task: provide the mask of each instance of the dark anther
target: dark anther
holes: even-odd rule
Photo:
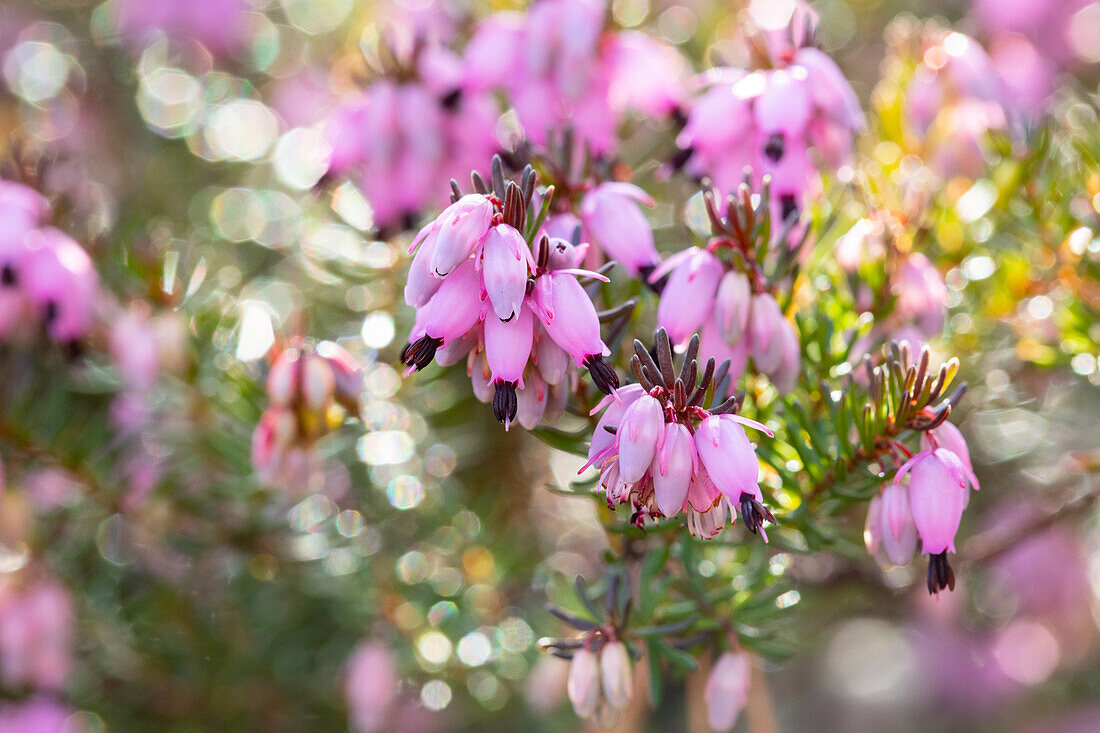
[[[773,525],[777,523],[773,515],[770,510],[748,493],[742,493],[739,502],[739,510],[746,527],[752,532],[756,534],[765,521],[769,522]]]
[[[66,355],[70,361],[75,361],[83,355],[84,351],[82,344],[77,341],[69,341],[65,346]]]
[[[44,314],[44,319],[47,324],[49,324],[56,320],[59,314],[59,309],[57,303],[52,300],[46,303]]]
[[[499,422],[507,424],[515,420],[518,409],[518,400],[516,392],[517,382],[498,381],[494,383],[495,391],[492,403],[493,414]]]
[[[17,282],[17,275],[15,270],[11,264],[5,264],[0,270],[0,285],[7,287],[14,286]]]
[[[692,156],[694,152],[693,148],[689,147],[680,149],[670,158],[669,162],[670,166],[674,172],[678,172],[685,166]]]
[[[935,594],[944,589],[955,590],[955,575],[947,559],[947,553],[945,551],[938,554],[930,555],[927,578],[927,586],[930,594]]]
[[[438,348],[442,345],[442,339],[433,338],[428,336],[424,336],[416,341],[405,346],[400,355],[402,363],[408,366],[415,366],[416,370],[421,370],[430,364],[434,357]]]
[[[661,294],[667,282],[669,275],[667,274],[654,282],[650,282],[649,278],[652,273],[656,269],[656,265],[647,265],[639,268],[639,273],[643,283],[659,296]]]
[[[686,125],[688,121],[688,117],[685,111],[678,105],[676,105],[669,114],[669,116],[676,130],[682,130]]]
[[[612,367],[603,361],[602,355],[594,354],[586,358],[583,363],[589,370],[594,384],[605,394],[611,394],[620,384],[618,376]]]
[[[797,216],[799,209],[796,197],[792,194],[785,194],[780,197],[781,217],[783,223],[787,223]]]
[[[777,132],[771,134],[768,138],[764,146],[764,154],[773,162],[778,163],[784,154],[785,148],[785,141],[782,133]]]
[[[461,101],[462,92],[461,88],[456,88],[444,96],[443,96],[440,101],[444,109],[448,111],[453,112],[457,110]]]
[[[405,212],[401,217],[402,227],[406,230],[414,229],[418,219],[418,212],[410,210]]]

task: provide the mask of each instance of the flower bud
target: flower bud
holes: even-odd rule
[[[592,436],[588,457],[590,466],[598,460],[598,456],[615,443],[616,434],[611,432],[606,428],[615,429],[619,427],[627,408],[645,394],[644,388],[637,384],[629,384],[618,390],[617,395],[608,396],[604,398],[603,402],[607,407],[597,424]]]
[[[325,359],[315,354],[310,354],[302,359],[300,376],[301,380],[300,392],[303,405],[310,410],[320,412],[326,410],[333,400],[335,388],[335,376],[332,368]]]
[[[596,713],[601,700],[601,685],[599,665],[596,654],[589,649],[581,648],[575,652],[571,661],[567,683],[567,693],[577,715],[583,719],[591,719]]]
[[[693,438],[685,425],[678,423],[669,423],[664,426],[664,434],[657,449],[653,464],[650,470],[654,488],[654,495],[658,509],[667,517],[672,517],[678,514],[686,498],[691,478],[698,464]]]
[[[749,325],[753,359],[756,367],[761,372],[767,374],[778,368],[783,359],[782,340],[777,337],[785,319],[775,299],[768,292],[753,296]]]
[[[707,719],[711,728],[716,731],[728,731],[734,726],[748,699],[750,672],[748,659],[744,653],[729,651],[719,657],[712,668],[706,684],[704,698],[706,703]]]
[[[624,483],[630,484],[638,481],[645,475],[653,460],[656,450],[657,442],[663,430],[664,418],[660,403],[654,398],[648,395],[643,395],[626,409],[617,433],[620,479]]]
[[[438,218],[439,224],[435,248],[431,258],[431,271],[441,277],[447,276],[472,255],[488,231],[493,212],[493,205],[486,197],[479,194],[469,194],[461,198],[442,212]]]
[[[446,342],[461,337],[478,322],[481,306],[479,299],[480,285],[473,261],[467,261],[456,269],[443,282],[439,289],[426,306],[423,328],[426,336]]]
[[[911,514],[908,487],[891,483],[882,491],[879,523],[883,549],[890,562],[896,565],[907,565],[912,559],[917,547],[917,531]]]
[[[722,277],[715,298],[715,307],[714,312],[719,332],[726,343],[731,346],[738,344],[744,337],[747,326],[752,295],[748,277],[742,273],[730,271]]]
[[[295,399],[298,391],[299,371],[301,359],[299,350],[291,347],[280,352],[271,367],[268,376],[266,386],[267,396],[270,403],[276,406],[289,406]]]
[[[535,370],[531,375],[526,385],[517,394],[518,403],[516,419],[526,430],[533,430],[540,423],[546,410],[549,396],[549,388]]]
[[[628,650],[623,642],[615,640],[607,643],[601,651],[600,660],[600,666],[604,697],[611,707],[617,710],[625,708],[630,701],[633,691],[633,667]]]
[[[407,305],[418,308],[422,307],[426,304],[439,288],[443,280],[433,272],[431,263],[435,252],[438,230],[433,224],[431,229],[419,246],[410,264],[407,280],[404,289],[404,299]]]
[[[659,264],[660,258],[654,245],[652,229],[638,204],[653,205],[653,199],[636,185],[626,183],[611,182],[598,185],[585,195],[581,204],[581,213],[585,226],[593,241],[609,258],[618,262],[634,277]]]
[[[657,316],[659,326],[666,329],[673,344],[679,344],[687,341],[693,333],[697,331],[711,311],[718,285],[724,273],[724,267],[718,259],[705,250],[697,250],[689,256],[672,271],[661,295]]]
[[[517,230],[504,223],[491,228],[485,238],[483,251],[482,274],[485,289],[493,311],[500,320],[509,320],[520,310],[526,291],[528,272],[528,263],[531,258],[526,242]]]

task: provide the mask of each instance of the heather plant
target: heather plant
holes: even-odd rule
[[[1100,147],[1094,86],[1099,3],[1023,0],[951,4],[947,17],[918,18],[916,4],[753,0],[734,4],[551,0],[530,3],[113,0],[0,5],[0,666],[0,730],[32,733],[117,730],[397,731],[570,730],[1094,730],[1098,652],[1096,383],[1100,382]]]

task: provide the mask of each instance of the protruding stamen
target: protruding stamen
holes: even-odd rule
[[[613,390],[618,388],[620,383],[617,375],[612,367],[603,361],[602,355],[594,354],[586,358],[583,363],[589,370],[594,384],[605,394],[611,394]]]
[[[400,355],[401,360],[405,365],[413,367],[417,370],[421,370],[430,364],[434,357],[438,348],[443,344],[442,339],[434,338],[425,335],[416,341],[405,346]]]
[[[786,224],[797,218],[799,210],[797,199],[793,194],[784,194],[780,197],[781,221]]]
[[[517,382],[496,381],[494,385],[495,389],[492,405],[494,415],[498,421],[506,425],[515,420],[518,409],[518,400],[516,392]]]
[[[770,510],[748,493],[742,493],[739,500],[739,511],[746,527],[755,534],[759,532],[765,521],[774,524],[778,524]]]
[[[935,555],[930,555],[927,578],[927,586],[930,594],[935,594],[944,589],[954,590],[955,584],[955,575],[947,559],[947,553],[945,551]]]

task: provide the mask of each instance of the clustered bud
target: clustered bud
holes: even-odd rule
[[[523,234],[535,187],[535,173],[528,167],[521,186],[511,181],[504,187],[500,158],[494,159],[494,178],[503,195],[488,193],[480,177],[474,176],[475,187],[483,191],[460,197],[419,233],[413,245],[416,250],[405,291],[406,302],[418,309],[413,330],[400,358],[410,371],[422,369],[434,360],[445,366],[465,358],[477,398],[492,403],[495,418],[507,425],[516,420],[531,429],[547,414],[561,414],[575,378],[570,366],[587,368],[596,386],[607,394],[618,386],[618,378],[603,358],[611,353],[600,336],[600,316],[577,276],[606,280],[603,275],[578,268],[588,247],[539,233],[533,252]]]
[[[750,679],[750,661],[743,652],[731,650],[722,654],[715,662],[708,677],[704,694],[708,722],[712,730],[722,732],[732,729],[747,702]]]
[[[284,485],[301,478],[308,471],[309,459],[308,451],[313,442],[343,422],[347,414],[358,414],[358,403],[361,390],[361,376],[354,357],[335,342],[324,341],[311,348],[302,345],[285,348],[275,357],[268,375],[266,386],[269,405],[262,414],[252,437],[252,461],[260,482]]]
[[[596,721],[603,726],[611,726],[619,713],[628,706],[633,695],[633,663],[629,650],[623,641],[603,635],[603,631],[592,634],[585,639],[582,646],[573,652],[567,680],[567,693],[577,715],[583,719]]]
[[[600,485],[610,506],[629,502],[634,510],[633,521],[640,526],[646,517],[674,517],[683,510],[692,534],[705,538],[714,537],[739,511],[749,530],[763,534],[763,523],[776,521],[765,505],[758,481],[759,467],[754,448],[742,426],[746,425],[772,435],[764,425],[735,414],[740,400],[726,396],[730,365],[725,361],[716,371],[713,357],[700,375],[697,358],[699,337],[691,338],[679,374],[674,371],[670,339],[663,329],[656,332],[655,359],[641,342],[635,340],[632,366],[639,383],[628,385],[603,401],[595,410],[607,408],[596,427],[585,468],[595,465],[600,469]],[[711,407],[703,407],[709,396]]]

